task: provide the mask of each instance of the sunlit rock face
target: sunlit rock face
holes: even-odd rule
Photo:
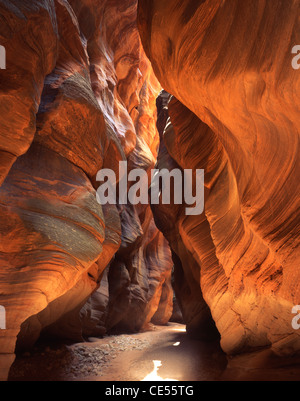
[[[50,0],[35,2],[0,2],[1,44],[7,45],[7,70],[1,70],[0,115],[0,161],[1,167],[0,210],[0,304],[6,308],[7,330],[0,330],[0,377],[6,378],[16,344],[20,350],[32,346],[42,331],[45,335],[64,337],[78,341],[93,335],[99,335],[116,326],[139,330],[147,324],[160,306],[159,320],[165,322],[172,312],[170,285],[172,262],[166,241],[154,224],[150,206],[136,207],[110,205],[102,206],[96,201],[97,173],[102,168],[112,168],[118,176],[118,161],[127,159],[129,171],[137,167],[149,171],[155,164],[159,141],[156,125],[156,109],[155,100],[161,88],[141,45],[136,24],[137,0],[103,1]],[[118,290],[128,290],[130,295],[126,300],[128,308],[124,311],[124,298],[115,296]],[[126,280],[116,282],[125,272]]]
[[[58,54],[58,35],[56,14],[53,0],[26,0],[22,1],[16,0],[9,1],[1,0],[0,5],[1,22],[0,27],[0,35],[1,45],[5,47],[6,64],[9,68],[0,71],[0,81],[1,89],[0,106],[1,110],[0,119],[0,185],[3,182],[12,165],[18,157],[27,151],[34,137],[36,129],[36,115],[41,97],[45,76],[51,72],[55,65]]]
[[[173,251],[180,260],[182,249],[191,254],[197,263],[186,268],[184,274],[199,286],[221,336],[221,344],[226,353],[236,353],[269,345],[279,354],[292,354],[300,350],[300,333],[292,328],[292,307],[300,303],[299,240],[299,109],[300,73],[292,68],[292,47],[300,42],[299,17],[300,1],[225,1],[218,0],[196,1],[139,0],[138,22],[144,48],[163,87],[174,96],[169,105],[170,124],[165,129],[164,142],[172,161],[182,168],[205,169],[205,211],[200,217],[185,216],[180,208],[164,210],[159,206],[155,212],[156,216],[166,215],[159,227],[170,241]],[[162,154],[161,163],[166,166],[171,162]],[[175,227],[171,227],[170,221],[176,221]]]

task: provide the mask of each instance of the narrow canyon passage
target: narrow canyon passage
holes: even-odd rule
[[[300,0],[0,0],[0,381],[58,380],[63,381],[169,381],[300,380],[300,129]]]

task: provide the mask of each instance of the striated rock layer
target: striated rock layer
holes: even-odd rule
[[[164,142],[169,154],[161,157],[160,165],[169,168],[175,163],[182,168],[205,169],[205,212],[200,216],[185,216],[181,207],[166,208],[162,205],[153,209],[160,228],[169,240],[185,278],[190,280],[189,289],[193,284],[204,297],[197,303],[200,308],[204,300],[221,335],[221,344],[226,353],[236,353],[270,345],[278,354],[291,354],[300,351],[300,332],[292,328],[292,306],[300,304],[299,237],[299,116],[300,73],[292,68],[292,47],[300,41],[300,1],[225,1],[218,0],[196,1],[139,0],[138,22],[144,48],[162,85],[173,97],[169,105],[170,124],[165,129]],[[182,252],[192,255],[193,263],[188,263]],[[188,303],[189,291],[181,297]]]
[[[15,346],[22,349],[32,346],[41,333],[79,340],[92,335],[100,335],[118,325],[127,329],[138,330],[145,326],[159,308],[156,320],[165,323],[172,314],[172,291],[169,285],[172,266],[170,253],[165,240],[154,224],[150,207],[119,207],[115,205],[102,206],[96,201],[97,173],[102,168],[114,169],[118,178],[118,161],[128,159],[128,169],[139,167],[147,171],[154,166],[157,155],[159,137],[156,127],[156,97],[161,89],[141,45],[136,23],[137,1],[70,0],[26,1],[8,2],[0,1],[0,41],[7,49],[7,69],[0,71],[0,238],[0,304],[6,308],[6,330],[0,330],[0,378],[5,379],[14,357]],[[126,292],[125,298],[117,295]]]
[[[0,120],[0,185],[3,181],[16,159],[27,151],[33,140],[36,129],[36,114],[38,110],[44,83],[45,76],[53,70],[58,56],[58,38],[57,19],[53,0],[14,0],[10,1],[0,0],[0,41],[5,48],[7,70],[0,70],[0,84],[1,88],[0,107],[1,111]]]

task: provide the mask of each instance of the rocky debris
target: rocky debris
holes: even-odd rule
[[[124,335],[119,335],[121,336],[116,336],[110,341],[110,345],[112,349],[116,349],[121,351],[125,351],[126,349],[137,350],[141,350],[149,346],[149,342],[147,340],[143,340],[135,338],[130,336]]]
[[[106,337],[102,340],[97,339],[90,343],[82,343],[70,345],[44,346],[37,347],[31,352],[26,352],[17,357],[16,361],[12,367],[9,380],[11,381],[20,380],[68,380],[84,379],[90,377],[100,377],[106,373],[115,359],[122,353],[126,351],[140,351],[150,346],[149,340],[136,338],[126,335],[110,336]]]

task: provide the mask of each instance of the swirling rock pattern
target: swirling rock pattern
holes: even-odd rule
[[[109,299],[108,312],[106,323],[107,329],[111,331],[120,330],[135,332],[146,327],[152,319],[158,324],[164,324],[168,322],[172,314],[173,304],[173,293],[170,283],[173,264],[171,258],[170,250],[165,239],[155,225],[150,207],[148,205],[144,214],[134,216],[130,215],[128,209],[123,210],[122,215],[139,225],[139,230],[130,224],[126,225],[129,229],[123,238],[121,246],[115,257],[114,262],[110,265],[109,278],[111,295]]]
[[[107,1],[72,0],[24,1],[15,0],[8,3],[0,0],[0,43],[7,47],[7,70],[1,70],[0,115],[0,267],[0,305],[5,306],[7,315],[7,330],[0,330],[0,378],[5,379],[14,357],[14,348],[23,349],[32,346],[40,334],[66,337],[76,341],[94,335],[101,335],[128,318],[127,328],[138,330],[149,322],[159,306],[161,297],[160,321],[166,321],[172,310],[169,281],[172,267],[170,253],[165,240],[154,224],[150,206],[119,209],[117,205],[101,206],[96,202],[96,174],[102,168],[112,168],[118,175],[118,161],[128,159],[128,169],[139,167],[147,171],[155,164],[159,142],[159,136],[156,127],[156,109],[155,100],[161,88],[143,51],[136,24],[137,0]],[[129,287],[130,296],[127,313],[120,309],[122,298],[114,301],[118,285],[121,291]],[[130,253],[126,260],[119,260],[122,253],[127,255],[126,250]],[[123,271],[127,280],[117,282]],[[141,316],[130,316],[138,310]],[[114,258],[119,248],[121,252]]]
[[[37,314],[80,282],[85,290],[79,289],[74,302],[79,302],[96,288],[96,282],[89,278],[89,270],[98,259],[101,253],[105,230],[102,210],[95,197],[95,191],[86,175],[77,167],[58,154],[35,143],[26,154],[18,159],[12,168],[0,191],[1,209],[1,304],[5,306],[7,314],[7,330],[0,331],[1,349],[8,353],[14,351],[16,336],[20,331],[21,323],[23,327],[19,340],[23,344],[38,338],[39,332],[44,324],[49,324],[73,306],[70,302],[48,310],[42,319],[35,317],[28,322],[28,318]]]
[[[292,354],[300,350],[300,333],[292,328],[292,306],[300,303],[299,242],[299,109],[300,75],[291,65],[293,45],[300,42],[299,1],[225,1],[220,0],[194,1],[140,0],[138,15],[139,27],[144,48],[163,87],[174,96],[168,107],[172,124],[165,129],[164,141],[170,156],[182,168],[205,168],[205,213],[198,217],[183,216],[178,209],[168,210],[169,216],[160,226],[167,238],[180,232],[178,242],[170,245],[180,259],[178,248],[181,241],[197,262],[197,267],[191,266],[189,272],[199,286],[221,336],[221,345],[227,353],[236,353],[269,345],[279,354]],[[168,223],[172,217],[177,223],[173,230]]]
[[[36,117],[42,93],[45,76],[51,72],[55,65],[58,53],[58,31],[54,0],[14,0],[10,1],[0,0],[0,39],[1,45],[5,47],[7,68],[0,70],[0,82],[1,88],[0,107],[1,111],[0,120],[0,184],[2,184],[12,165],[18,157],[26,152],[33,140],[36,129]],[[42,36],[41,32],[48,32]]]

